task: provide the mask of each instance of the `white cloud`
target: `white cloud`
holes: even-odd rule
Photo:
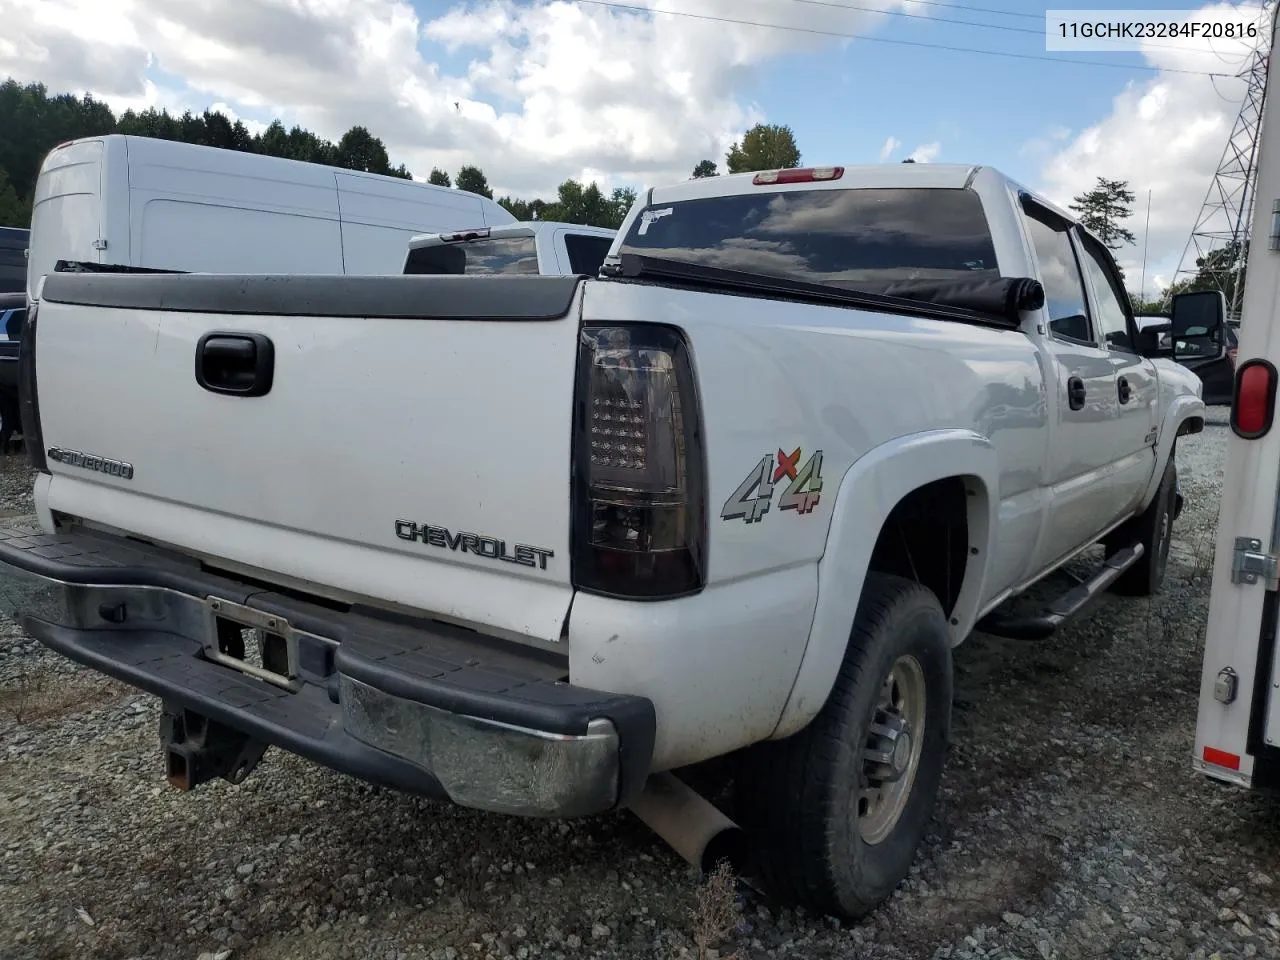
[[[763,114],[735,93],[754,72],[771,59],[837,43],[813,34],[551,0],[462,2],[424,22],[406,0],[0,0],[0,73],[43,82],[52,90],[90,91],[115,107],[155,105],[200,110],[219,102],[237,114],[278,115],[334,140],[353,124],[363,124],[385,141],[394,162],[405,162],[421,176],[437,165],[454,172],[463,162],[480,165],[499,192],[548,194],[564,177],[609,170],[612,183],[681,181],[703,157],[722,163],[727,147]],[[880,11],[911,8],[910,0],[864,0],[858,9],[770,0],[684,0],[673,8],[683,13],[846,33],[872,32],[884,18]],[[451,72],[422,52],[443,49],[467,65]],[[177,90],[147,80],[151,76],[179,78]],[[660,0],[632,0],[634,5],[661,10]]]
[[[1075,132],[1066,143],[1052,143],[1056,130],[1023,146],[1028,152],[1043,155],[1038,188],[1064,207],[1075,196],[1093,186],[1098,176],[1126,180],[1134,194],[1133,215],[1126,225],[1136,236],[1137,243],[1118,252],[1117,256],[1135,293],[1142,277],[1143,242],[1149,190],[1151,199],[1150,234],[1147,248],[1146,291],[1149,296],[1171,280],[1225,148],[1245,92],[1245,83],[1233,78],[1221,79],[1172,72],[1177,69],[1235,74],[1250,47],[1240,42],[1217,41],[1217,57],[1205,52],[1204,41],[1163,41],[1144,45],[1144,59],[1162,69],[1149,80],[1129,83],[1113,100],[1111,112],[1097,124]],[[1195,13],[1197,20],[1252,20],[1258,16],[1258,5],[1214,3]]]
[[[886,140],[879,154],[879,160],[885,163],[901,145],[901,141],[891,135]]]
[[[941,144],[937,141],[919,146],[909,155],[909,159],[912,159],[919,163],[928,163],[934,161],[941,151]]]

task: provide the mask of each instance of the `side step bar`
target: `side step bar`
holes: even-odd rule
[[[1077,614],[1143,556],[1145,551],[1142,543],[1136,543],[1109,556],[1090,577],[1055,600],[1042,614],[1034,616],[1013,616],[992,612],[976,625],[977,630],[993,635],[1012,639],[1039,640],[1048,638],[1065,622]]]

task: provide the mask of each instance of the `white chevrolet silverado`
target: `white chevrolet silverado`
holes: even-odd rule
[[[6,612],[52,650],[163,698],[162,742],[170,781],[186,789],[217,776],[238,784],[271,745],[376,783],[501,813],[563,818],[631,808],[697,863],[726,835],[672,772],[727,756],[734,772],[734,819],[760,877],[779,896],[849,919],[873,910],[905,875],[931,816],[948,746],[953,647],[974,630],[1043,638],[1105,588],[1146,595],[1159,589],[1177,509],[1174,440],[1204,426],[1199,380],[1160,352],[1156,330],[1138,332],[1113,257],[1068,215],[987,167],[919,164],[796,169],[702,179],[647,191],[628,215],[598,276],[293,277],[54,272],[46,277],[23,335],[19,380],[39,527],[0,530],[0,580]],[[1095,544],[1104,547],[1097,570],[1045,609],[1017,612],[1005,602]],[[1193,295],[1175,304],[1171,326],[1213,325],[1212,311]]]

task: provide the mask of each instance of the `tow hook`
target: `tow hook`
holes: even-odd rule
[[[235,784],[241,783],[256,766],[265,752],[268,745],[187,709],[165,703],[160,722],[160,740],[165,757],[166,775],[169,783],[181,790],[188,791],[212,779],[221,778]]]

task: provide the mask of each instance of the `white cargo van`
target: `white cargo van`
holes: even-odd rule
[[[417,233],[513,223],[516,219],[498,203],[473,193],[386,176],[249,153],[148,138],[112,135],[70,141],[55,148],[45,158],[36,184],[26,291],[32,297],[38,280],[60,260],[211,273],[401,274],[406,244]]]
[[[410,241],[403,272],[409,274],[492,275],[496,274],[597,275],[616,235],[614,229],[551,221],[524,221],[496,227],[481,227],[415,236]]]

